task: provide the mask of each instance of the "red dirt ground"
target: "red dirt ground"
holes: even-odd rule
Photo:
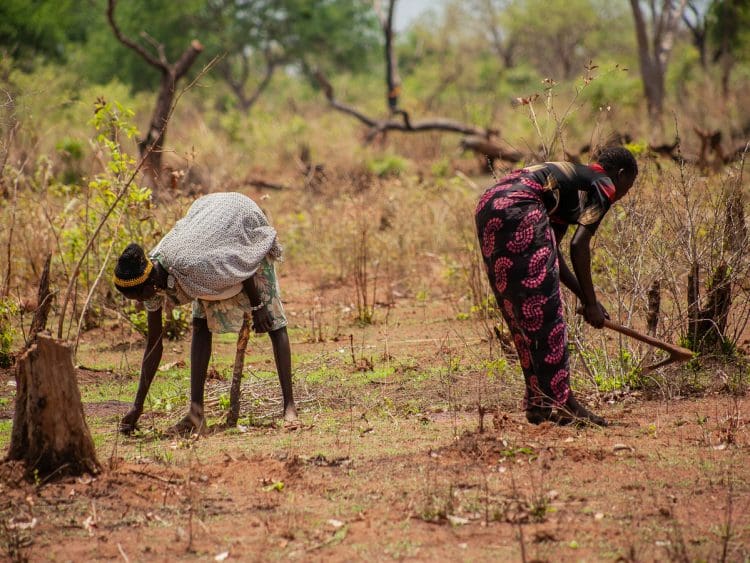
[[[30,483],[21,479],[22,468],[5,463],[0,474],[0,554],[9,559],[72,561],[274,560],[283,559],[339,561],[366,560],[568,561],[745,560],[750,556],[750,480],[747,398],[718,394],[656,401],[629,395],[596,408],[614,424],[606,429],[528,425],[517,407],[518,379],[498,379],[489,389],[499,407],[484,418],[484,433],[479,433],[473,390],[468,384],[474,371],[452,376],[453,359],[477,363],[484,355],[478,326],[456,320],[449,304],[429,308],[400,305],[366,333],[350,326],[337,331],[329,317],[322,344],[298,332],[293,344],[295,354],[308,354],[296,365],[298,397],[315,396],[301,411],[302,426],[294,431],[277,424],[214,433],[198,440],[159,440],[148,434],[137,438],[116,438],[115,423],[128,404],[114,400],[85,405],[104,470],[99,476]],[[338,384],[307,382],[304,377],[322,366],[343,366],[350,357],[348,332],[354,334],[355,356],[374,358],[379,369],[387,351],[394,374],[355,385],[352,364]],[[288,309],[292,320],[302,318],[312,290],[300,287],[291,292]],[[83,387],[124,376],[84,370],[78,383]],[[165,362],[185,357],[185,341],[172,346]],[[165,413],[148,413],[158,426],[166,426]],[[4,372],[0,397],[13,396]],[[268,342],[257,340],[255,352],[268,355]],[[127,360],[137,366],[139,351],[137,341]],[[6,405],[0,416],[9,417],[13,407]]]

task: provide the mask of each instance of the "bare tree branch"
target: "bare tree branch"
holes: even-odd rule
[[[137,53],[149,64],[162,71],[167,71],[167,65],[155,57],[140,45],[123,34],[117,25],[114,19],[114,12],[116,8],[117,0],[108,0],[107,14],[107,18],[115,36],[121,43]]]
[[[316,71],[314,74],[324,92],[329,103],[332,108],[356,118],[370,129],[367,134],[366,138],[368,142],[372,141],[377,135],[389,131],[412,132],[439,131],[452,132],[467,135],[477,135],[487,138],[498,133],[496,129],[487,129],[440,117],[412,122],[408,113],[402,110],[397,110],[396,114],[402,119],[395,119],[377,120],[366,115],[355,108],[337,101],[334,94],[333,88],[330,83],[320,71]]]
[[[183,77],[193,63],[203,50],[203,46],[196,38],[191,41],[190,47],[186,49],[178,60],[173,66],[175,78],[175,81]]]
[[[232,72],[231,64],[226,60],[220,66],[220,72],[223,78],[237,98],[241,109],[246,112],[255,104],[262,94],[268,87],[275,72],[281,62],[275,59],[270,52],[266,51],[265,56],[266,63],[264,73],[260,81],[256,86],[253,92],[248,96],[246,92],[245,87],[250,74],[250,64],[247,56],[243,55],[240,58],[241,61],[240,76],[236,79]]]

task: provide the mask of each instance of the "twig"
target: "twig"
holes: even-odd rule
[[[130,473],[154,479],[164,483],[173,484],[179,484],[181,481],[174,479],[170,478],[166,478],[156,475],[144,471],[136,470],[131,470]]]
[[[118,239],[113,238],[98,274],[90,288],[87,298],[82,308],[77,327],[77,331],[73,351],[73,360],[75,364],[77,349],[80,341],[81,331],[85,315],[95,291],[109,261],[115,242]],[[119,216],[117,224],[115,227],[115,233],[118,229],[124,213],[124,207]]]
[[[119,552],[125,562],[125,563],[129,563],[129,559],[123,549],[120,543],[117,543],[118,552]]]

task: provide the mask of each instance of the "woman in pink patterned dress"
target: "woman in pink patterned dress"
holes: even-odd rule
[[[580,299],[585,320],[594,327],[601,328],[608,315],[596,298],[591,276],[590,242],[610,205],[625,195],[633,184],[638,172],[637,164],[632,154],[624,147],[610,147],[601,151],[593,164],[587,166],[561,162],[548,162],[518,170],[505,177],[483,194],[476,208],[477,231],[490,283],[503,316],[510,329],[525,378],[526,390],[524,404],[528,421],[537,424],[548,419],[562,423],[577,420],[605,426],[607,421],[579,405],[569,386],[569,356],[560,287],[560,281]],[[570,248],[573,271],[568,267],[558,246],[571,225],[577,225]]]

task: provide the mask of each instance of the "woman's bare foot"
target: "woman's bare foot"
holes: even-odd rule
[[[608,426],[607,420],[589,411],[577,401],[571,392],[566,403],[558,412],[559,416],[557,422],[562,425],[569,424],[590,424],[604,427]]]
[[[537,425],[553,419],[552,407],[538,406],[529,406],[526,410],[526,418],[529,423]]]
[[[204,435],[207,429],[203,412],[203,408],[196,404],[192,404],[187,415],[182,419],[166,431],[166,435],[171,436],[178,436],[187,437],[193,434]]]
[[[296,407],[293,403],[285,408],[284,417],[284,421],[287,423],[294,423],[298,422],[298,416]]]

